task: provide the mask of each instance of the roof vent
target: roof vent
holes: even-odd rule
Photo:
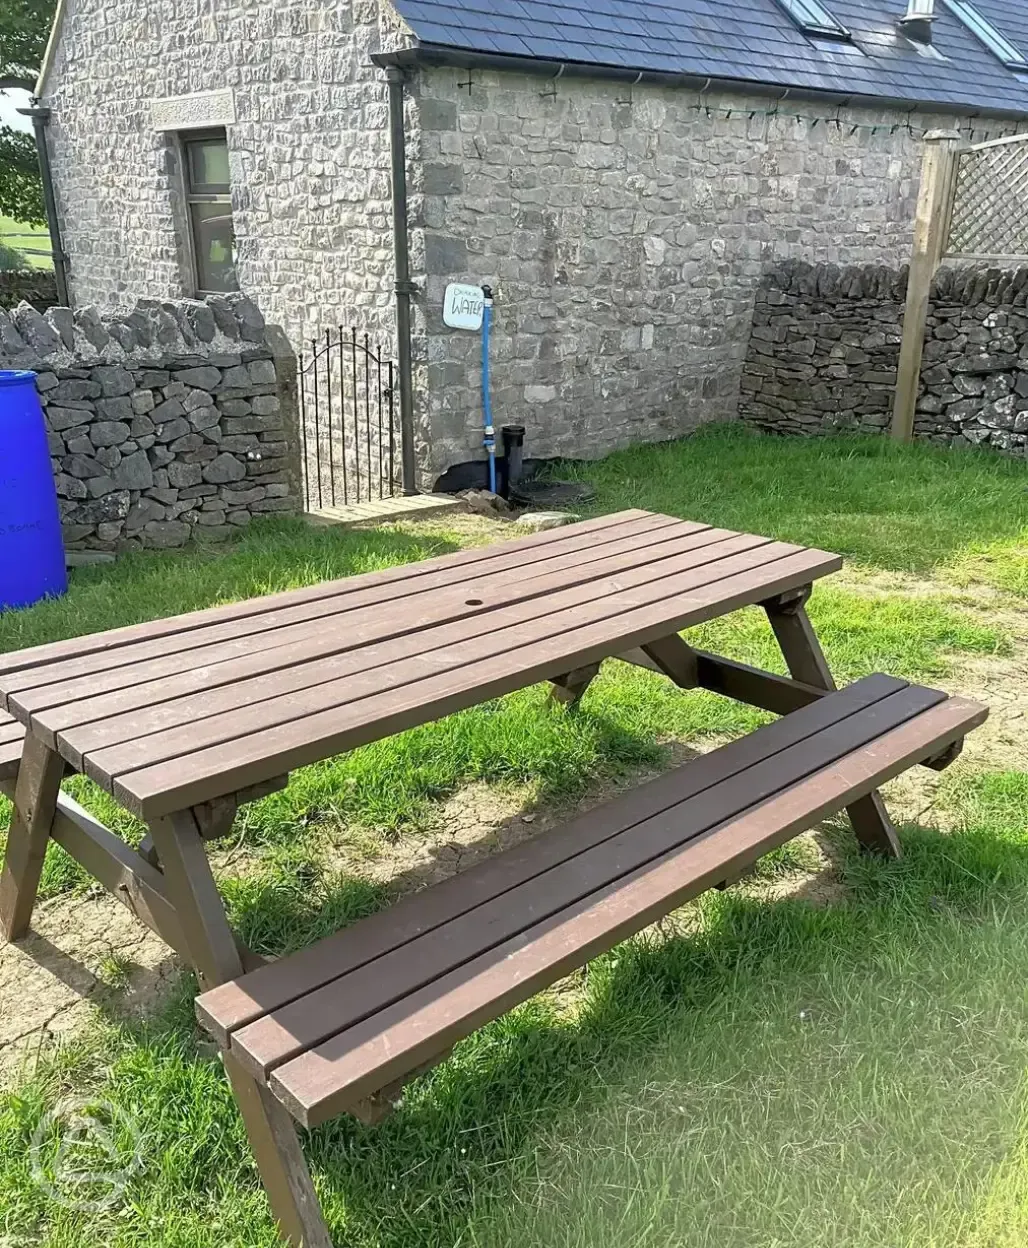
[[[929,46],[932,42],[932,23],[934,19],[934,0],[909,0],[907,13],[899,23],[901,32],[914,42]]]

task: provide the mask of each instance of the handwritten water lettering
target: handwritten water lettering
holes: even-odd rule
[[[448,327],[474,332],[481,330],[483,322],[485,301],[482,287],[464,284],[450,284],[445,291],[443,318]]]

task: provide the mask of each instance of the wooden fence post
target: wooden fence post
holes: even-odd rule
[[[902,339],[892,417],[892,437],[900,442],[912,439],[931,284],[946,246],[951,211],[958,143],[961,137],[957,131],[937,130],[926,134],[919,196],[917,206]]]

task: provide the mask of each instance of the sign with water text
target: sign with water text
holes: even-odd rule
[[[475,332],[480,331],[483,325],[485,297],[481,287],[464,284],[450,284],[445,291],[443,315],[444,322],[448,327]]]

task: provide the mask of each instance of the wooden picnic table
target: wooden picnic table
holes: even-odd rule
[[[879,798],[861,778],[885,776],[957,741],[982,708],[940,707],[946,697],[883,678],[835,711],[807,711],[836,688],[804,608],[812,583],[842,566],[835,554],[635,510],[493,546],[0,656],[0,783],[16,800],[0,888],[0,920],[8,940],[22,936],[30,923],[47,842],[54,838],[96,879],[193,965],[211,1003],[202,1016],[228,1046],[231,1028],[259,1015],[233,985],[262,962],[241,947],[229,925],[207,858],[205,841],[227,835],[239,806],[286,785],[289,771],[542,681],[551,681],[557,699],[576,702],[605,660],[617,656],[662,672],[684,689],[705,688],[788,717],[797,724],[747,751],[725,752],[723,790],[740,790],[726,779],[760,763],[773,776],[769,755],[840,730],[839,722],[870,724],[815,764],[800,763],[790,783],[859,747],[858,770],[834,786],[866,848],[897,853],[896,835]],[[233,1045],[224,1058],[276,1216],[290,1242],[329,1243],[290,1117],[268,1086],[274,1061]],[[790,679],[691,648],[679,632],[756,603],[765,608],[791,673]],[[87,775],[149,826],[149,834],[137,854],[58,788],[68,771]],[[319,1121],[343,1096],[338,1083],[318,1098],[291,1090],[287,1102],[301,1121]],[[864,742],[895,729],[888,765]],[[672,901],[673,890],[634,908],[634,919]],[[792,823],[828,806],[815,794]],[[520,864],[518,881],[530,884],[536,870]],[[768,841],[757,836],[746,851],[751,856]],[[420,916],[409,930],[423,933],[430,925]],[[436,1054],[427,1041],[410,1052]],[[925,728],[901,727],[914,715]],[[482,883],[484,899],[501,886]],[[512,999],[509,984],[495,999]]]

